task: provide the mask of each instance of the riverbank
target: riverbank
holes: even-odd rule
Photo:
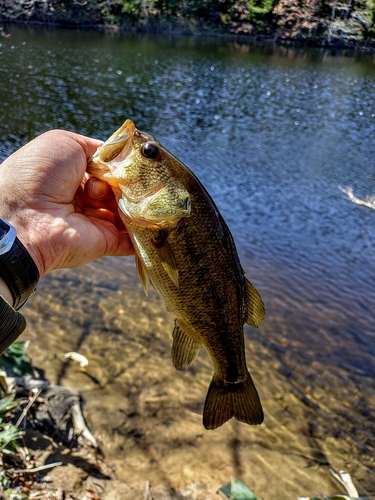
[[[12,0],[4,0],[0,5],[0,22],[11,23],[43,24],[66,27],[105,29],[125,31],[239,37],[251,40],[269,40],[281,44],[299,44],[328,47],[350,48],[371,51],[375,51],[375,1],[341,2],[334,0],[323,1],[313,0],[301,2],[297,0],[227,0],[218,2],[213,6],[208,2],[193,0],[183,2],[179,0],[157,1],[110,0],[103,2],[96,0],[89,2],[74,0],[59,2],[52,0],[20,2]]]

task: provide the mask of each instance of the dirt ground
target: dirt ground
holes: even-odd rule
[[[49,382],[81,391],[85,420],[104,453],[102,457],[88,446],[70,448],[44,436],[42,431],[27,430],[25,444],[35,458],[35,466],[59,462],[63,465],[38,473],[39,483],[34,483],[31,498],[123,500],[219,500],[218,488],[234,477],[242,481],[262,500],[294,500],[320,493],[330,496],[346,491],[330,474],[330,468],[350,471],[360,494],[372,495],[374,458],[365,441],[358,443],[350,435],[352,425],[342,413],[342,397],[346,398],[347,413],[354,397],[351,386],[341,379],[342,373],[330,372],[330,390],[314,383],[310,367],[294,356],[282,360],[275,346],[271,344],[268,332],[275,329],[272,308],[269,308],[268,323],[259,331],[249,327],[245,332],[248,366],[258,389],[265,413],[265,422],[260,426],[248,426],[233,419],[214,431],[206,431],[202,424],[202,412],[206,392],[212,376],[212,365],[203,348],[193,366],[185,373],[176,372],[170,359],[172,320],[154,290],[146,298],[138,284],[133,262],[121,264],[128,278],[119,285],[114,277],[120,270],[113,269],[113,260],[98,266],[81,268],[80,272],[62,271],[44,279],[25,312],[29,324],[22,338],[31,340],[29,351],[35,366],[42,367]],[[64,359],[63,353],[75,350],[89,358],[87,372],[82,372],[78,364]],[[361,395],[369,406],[374,395],[370,385]],[[325,374],[325,367],[316,360],[313,373]]]

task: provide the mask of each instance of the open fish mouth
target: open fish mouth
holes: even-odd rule
[[[92,157],[88,161],[87,173],[106,181],[111,185],[111,179],[116,176],[114,175],[118,167],[124,168],[127,157],[131,154],[132,148],[132,140],[136,129],[133,121],[128,119],[125,122],[120,129],[115,132],[111,137],[100,146]]]

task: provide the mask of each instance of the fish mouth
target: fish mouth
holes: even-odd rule
[[[116,170],[121,164],[123,167],[123,163],[132,151],[132,141],[136,128],[134,122],[131,120],[127,119],[121,127],[99,147],[92,157],[88,160],[87,171],[89,174],[106,181],[111,184],[111,179],[115,177]]]

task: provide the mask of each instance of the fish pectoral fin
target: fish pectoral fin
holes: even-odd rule
[[[226,384],[216,376],[214,376],[209,387],[205,402],[203,414],[203,424],[206,429],[214,429],[220,426],[233,417],[242,422],[252,425],[262,424],[264,416],[262,408],[256,388],[249,373],[248,372],[245,381],[241,383]]]
[[[137,272],[144,291],[146,295],[147,297],[148,295],[148,291],[149,279],[148,277],[146,268],[143,263],[141,259],[140,259],[137,254],[135,257],[136,267]]]
[[[172,334],[173,338],[173,341],[171,354],[174,367],[178,370],[184,371],[188,369],[194,361],[198,355],[200,347],[200,344],[194,340],[180,328],[178,321],[176,319],[174,329]]]
[[[259,327],[265,316],[265,308],[262,300],[260,295],[253,285],[245,277],[246,293],[246,300],[247,314],[245,319],[245,323],[255,327]]]
[[[177,262],[173,251],[169,244],[165,235],[163,231],[160,231],[158,238],[153,238],[152,242],[157,252],[159,258],[164,269],[169,277],[175,285],[178,290],[179,287],[179,278],[178,273]]]

